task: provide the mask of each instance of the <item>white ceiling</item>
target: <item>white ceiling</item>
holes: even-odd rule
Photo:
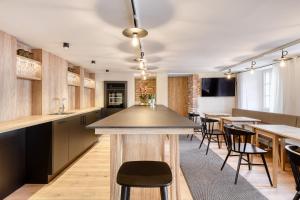
[[[175,73],[190,72],[217,71],[225,66],[237,63],[243,60],[296,39],[300,39],[300,19],[299,14],[300,0],[172,0],[135,0],[140,25],[148,30],[149,34],[142,42],[146,57],[150,61],[149,65],[156,66],[161,70]],[[130,0],[83,0],[79,1],[61,0],[0,0],[0,29],[16,36],[19,40],[37,48],[42,48],[63,57],[75,64],[86,67],[95,72],[107,69],[114,71],[133,71],[129,68],[138,65],[131,60],[136,57],[136,52],[130,45],[129,39],[124,37],[121,32],[124,28],[132,26],[132,22],[130,6]],[[62,42],[71,42],[71,47],[68,51],[62,49]],[[96,65],[89,64],[92,59],[96,60]]]

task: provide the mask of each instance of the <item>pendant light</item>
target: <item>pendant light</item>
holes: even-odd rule
[[[128,28],[124,29],[122,33],[123,33],[123,35],[129,38],[132,38],[132,45],[135,47],[137,47],[140,43],[139,39],[147,36],[148,34],[147,30],[146,30],[142,28],[138,28],[134,27],[136,28]]]

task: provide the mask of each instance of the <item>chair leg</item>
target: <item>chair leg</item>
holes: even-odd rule
[[[266,161],[265,162],[265,158],[263,154],[261,154],[261,156],[266,172],[271,186],[273,186],[271,178],[269,172]]]
[[[247,154],[247,159],[248,165],[248,169],[251,170],[252,168],[250,160],[249,154]]]
[[[130,200],[130,187],[124,186],[122,186],[121,189],[121,200]]]
[[[299,200],[300,198],[300,191],[298,191],[295,195],[293,199],[294,200]]]
[[[202,138],[200,145],[199,144],[199,149],[200,149],[206,136],[206,133],[204,133],[204,136]]]
[[[189,138],[189,134],[188,133],[187,138]]]
[[[237,182],[239,174],[240,167],[243,154],[240,154],[238,163],[237,170],[235,178],[235,182],[233,183],[237,184]]]
[[[228,153],[222,165],[221,170],[222,171],[231,153],[231,149],[229,152],[228,150]]]
[[[209,148],[211,141],[211,135],[212,137],[211,133],[209,136],[208,143],[206,151],[206,156],[208,153]]]
[[[190,140],[191,141],[192,141],[194,134],[192,134]]]
[[[161,200],[168,200],[168,191],[167,187],[160,187]]]
[[[217,135],[217,141],[219,150],[221,147],[220,146],[219,135]]]

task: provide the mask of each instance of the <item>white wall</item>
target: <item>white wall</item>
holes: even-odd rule
[[[227,113],[231,114],[232,112],[232,108],[234,108],[236,104],[236,97],[202,97],[200,92],[198,99],[198,112],[201,113],[207,112],[220,113]],[[223,73],[200,73],[199,76],[200,80],[202,78],[225,77]]]
[[[156,96],[157,104],[161,104],[167,106],[168,106],[168,74],[166,73],[157,73],[156,78]]]
[[[100,107],[104,107],[104,81],[127,81],[127,106],[129,107],[133,105],[134,105],[135,92],[134,89],[135,88],[134,81],[134,74],[132,73],[115,73],[109,72],[107,73],[97,73],[95,78],[96,80],[96,89],[95,93],[96,97],[96,103],[95,101],[96,106]]]

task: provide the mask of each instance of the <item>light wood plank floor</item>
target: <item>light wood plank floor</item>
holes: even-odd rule
[[[109,200],[110,188],[109,189],[110,177],[110,163],[110,144],[109,136],[101,136],[98,143],[58,177],[49,184],[45,185],[40,185],[26,184],[7,198],[7,200],[23,200],[27,199],[36,200],[94,200]],[[181,175],[181,192],[183,200],[193,200],[182,173]]]
[[[109,199],[109,168],[109,151],[110,147],[109,142],[109,136],[102,136],[97,144],[64,172],[49,184],[45,185],[25,185],[7,198],[9,200],[23,200],[27,199],[38,200],[63,200],[77,200],[92,199],[105,200]],[[259,166],[254,166],[252,171],[248,171],[247,166],[241,166],[240,174],[244,177],[267,197],[272,200],[292,199],[292,198],[295,193],[295,187],[293,178],[289,166],[285,172],[279,170],[278,179],[278,187],[274,188],[270,187],[264,168]],[[181,192],[183,200],[188,200],[192,199],[191,195],[183,176],[181,176]],[[224,159],[227,153],[226,148],[218,149],[217,144],[212,144],[211,149]],[[237,157],[229,157],[228,164],[235,169],[237,164]],[[268,158],[268,164],[270,171],[272,167],[270,160]],[[260,162],[260,160],[257,156],[254,161]],[[234,181],[234,177],[232,177],[232,181]]]

